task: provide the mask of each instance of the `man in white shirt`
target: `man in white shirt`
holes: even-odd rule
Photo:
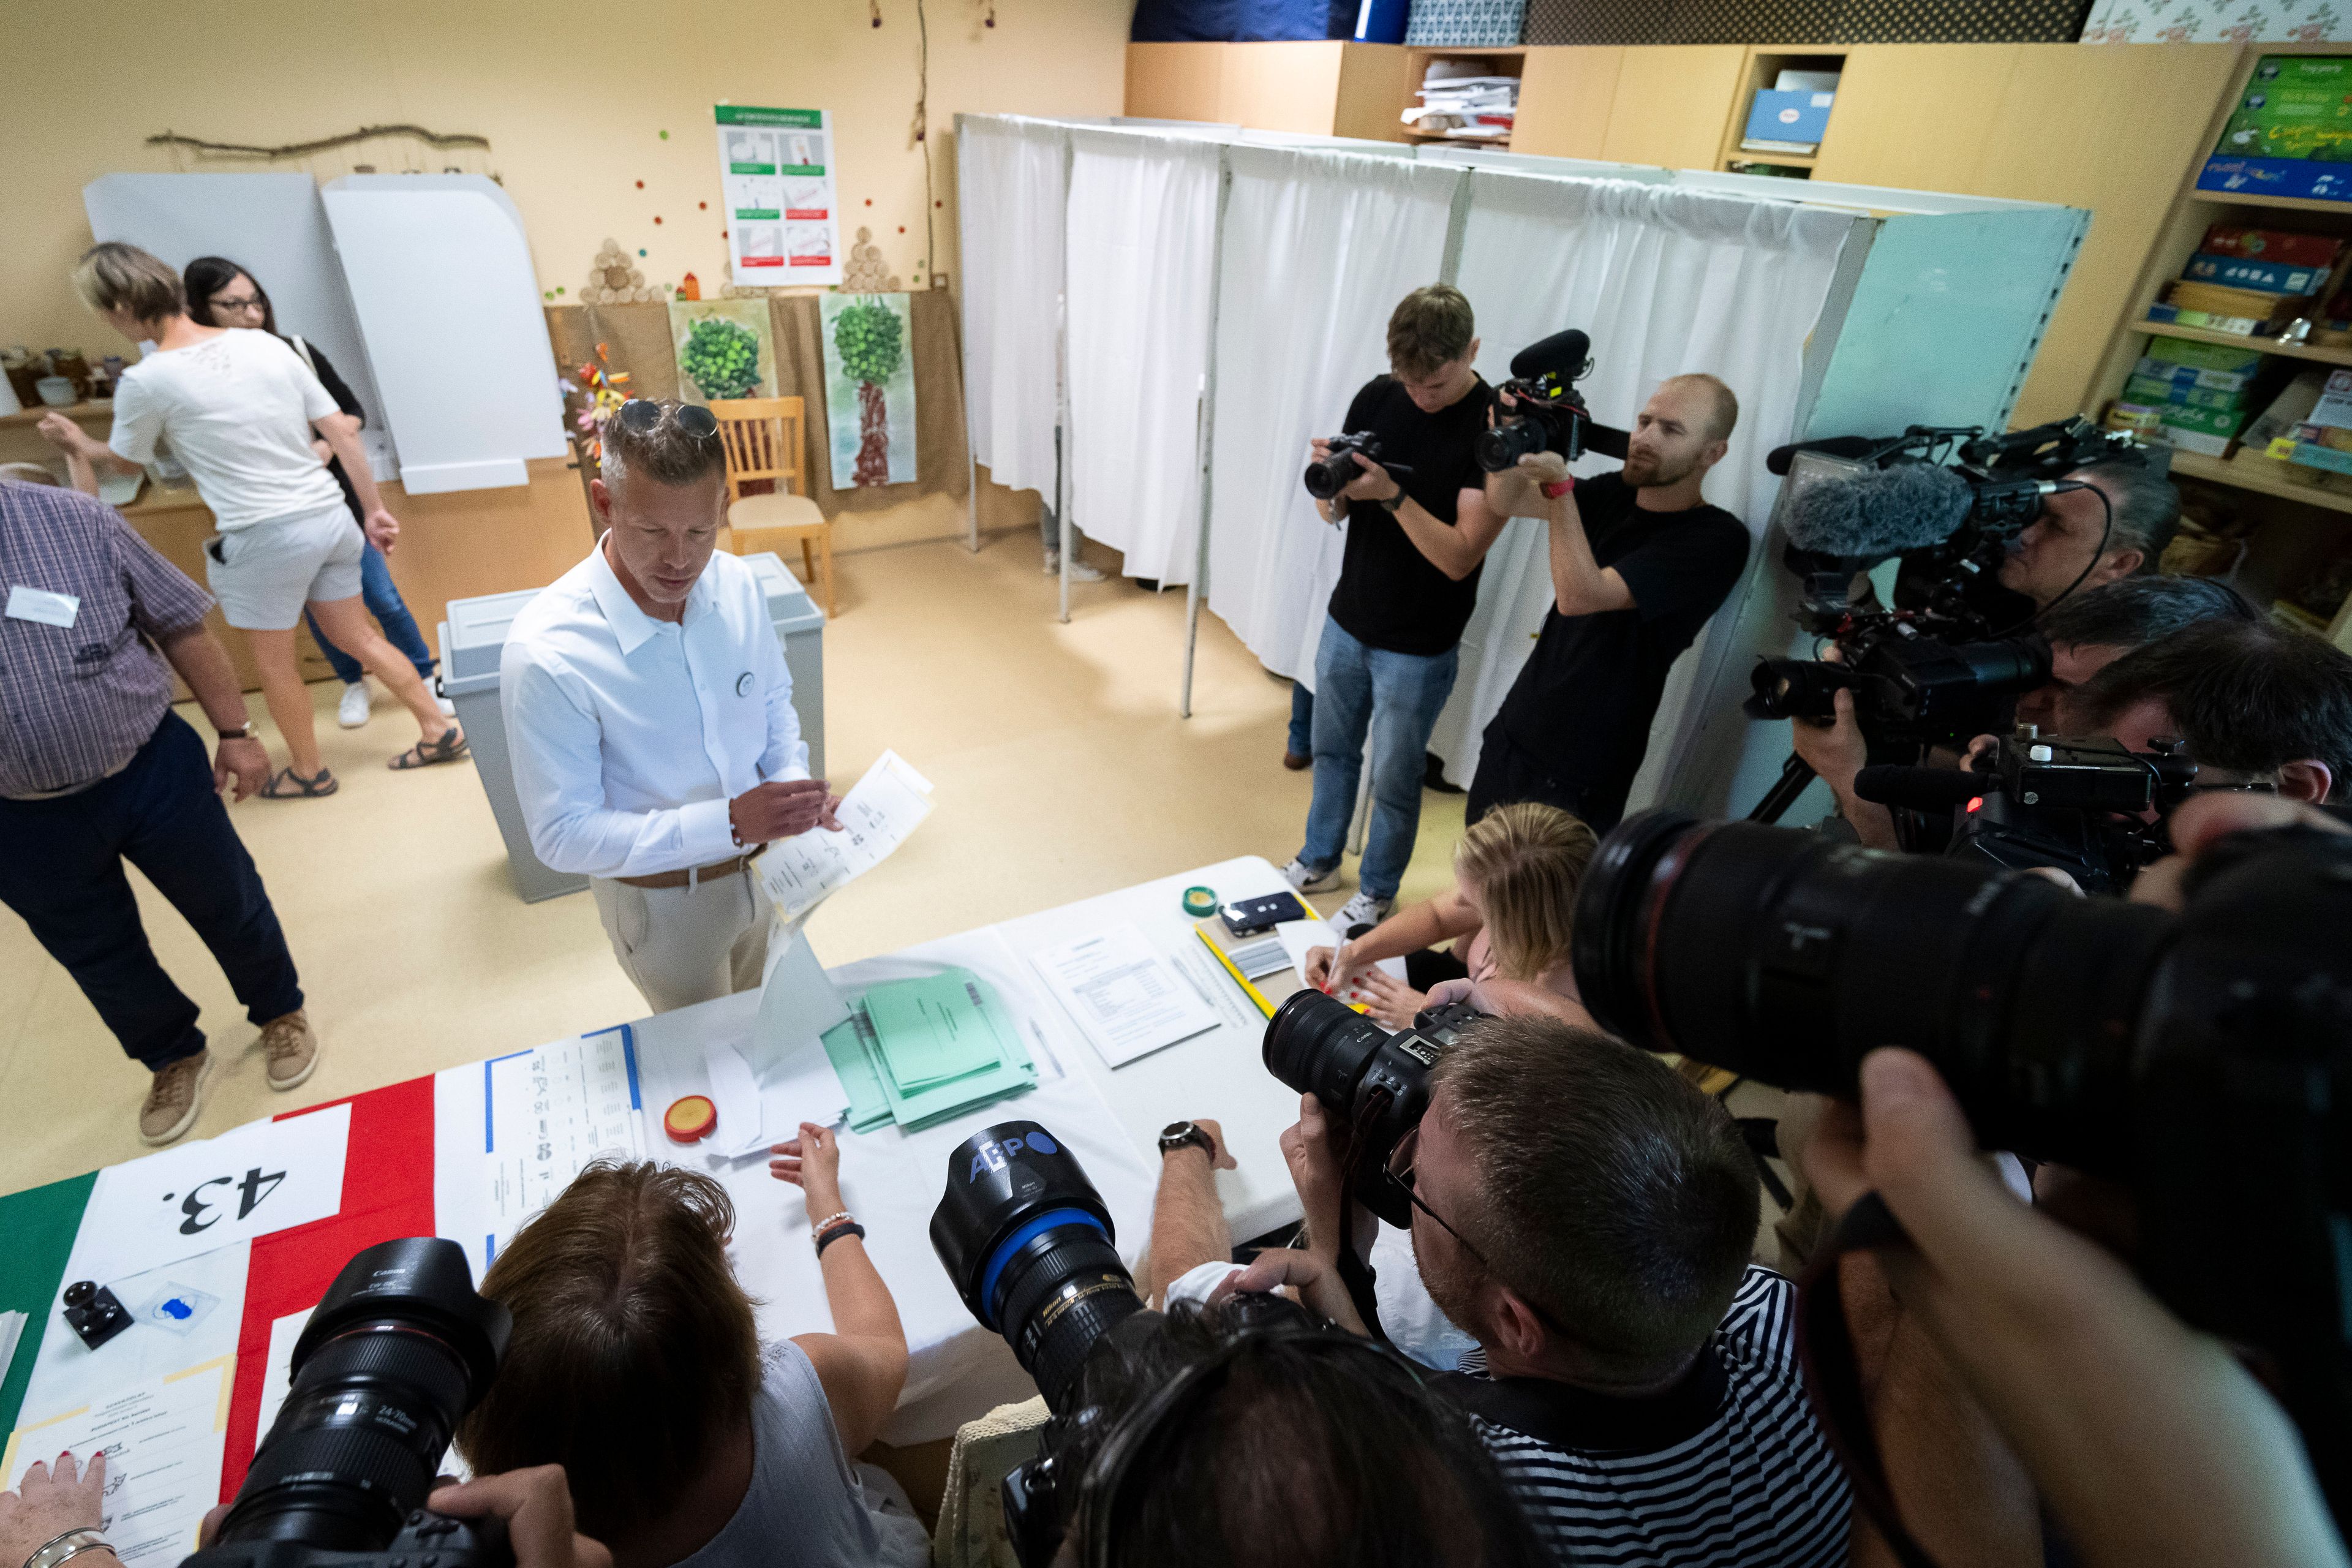
[[[656,1013],[757,986],[764,974],[771,907],[750,864],[767,843],[822,826],[839,830],[824,782],[810,778],[788,671],[756,575],[736,556],[713,552],[726,501],[724,450],[707,408],[633,399],[604,426],[602,473],[590,490],[605,531],[592,554],[540,594],[513,621],[501,654],[501,694],[517,791],[536,854],[553,869],[586,873],[618,962]]]

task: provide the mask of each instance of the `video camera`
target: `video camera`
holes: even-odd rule
[[[1402,485],[1413,479],[1414,471],[1410,466],[1384,462],[1378,437],[1368,431],[1343,434],[1328,438],[1328,455],[1309,464],[1304,473],[1305,489],[1316,499],[1326,501],[1335,499],[1365,470],[1354,460],[1354,454],[1360,452],[1366,460],[1380,465]]]
[[[1913,426],[1895,437],[1835,437],[1778,448],[1767,458],[1768,469],[1789,477],[1779,515],[1788,540],[1782,561],[1803,583],[1799,624],[1840,649],[1838,662],[1766,657],[1754,671],[1746,712],[1761,720],[1831,717],[1835,689],[1853,689],[1857,721],[1875,750],[1916,756],[1930,745],[1956,746],[2001,728],[2005,700],[2048,681],[2050,652],[2045,639],[2016,624],[1995,627],[1980,604],[2013,540],[2038,517],[2048,496],[2091,487],[2063,476],[2095,463],[2146,460],[2131,438],[2075,420],[1990,436],[1979,428]],[[1856,610],[1850,597],[1854,578],[1895,557],[1904,563],[1893,606]]]
[[[1522,349],[1511,361],[1512,378],[1496,390],[1512,396],[1515,407],[1477,437],[1474,454],[1482,470],[1497,473],[1514,468],[1521,457],[1549,449],[1573,463],[1585,453],[1590,435],[1602,434],[1594,449],[1622,458],[1625,434],[1592,425],[1587,404],[1572,384],[1591,371],[1589,336],[1570,328]]]
[[[2067,1163],[2126,1184],[2138,1197],[2138,1270],[2155,1294],[2189,1323],[2262,1352],[2341,1515],[2352,1495],[2352,1163],[2344,1160],[2352,1084],[2352,837],[2304,827],[2236,835],[2208,850],[2185,877],[2179,913],[2108,898],[2079,898],[2044,879],[1965,859],[1891,855],[1754,823],[1705,823],[1671,809],[1633,816],[1603,838],[1577,899],[1570,953],[1580,994],[1601,1025],[1646,1050],[1680,1053],[1785,1088],[1854,1098],[1861,1059],[1881,1045],[1903,1046],[1928,1058],[1966,1110],[1982,1145]],[[2017,785],[2051,782],[2051,760],[2020,759]],[[2082,790],[2096,797],[2115,778],[2102,765]]]
[[[508,1309],[476,1294],[464,1248],[446,1239],[415,1237],[386,1241],[360,1251],[345,1265],[311,1315],[292,1350],[292,1384],[211,1545],[186,1559],[181,1568],[401,1568],[431,1561],[445,1568],[512,1568],[514,1560],[501,1520],[459,1520],[423,1508],[459,1418],[480,1400],[496,1373],[512,1328]]]
[[[2179,740],[2157,740],[2148,752],[2136,752],[2105,738],[2042,738],[2027,731],[2001,741],[1968,771],[1906,766],[1865,766],[1855,778],[1854,792],[1866,801],[1929,811],[1968,808],[1948,854],[2011,869],[2053,868],[2064,871],[2088,893],[2121,893],[2144,867],[2171,851],[2164,816],[2189,795],[2198,769]]]

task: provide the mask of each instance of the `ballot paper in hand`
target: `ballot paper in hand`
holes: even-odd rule
[[[1314,947],[1338,948],[1340,941],[1335,929],[1321,919],[1283,922],[1276,926],[1276,933],[1290,955],[1292,966],[1304,981],[1307,952]],[[1390,958],[1372,964],[1351,965],[1350,972],[1330,994],[1349,1005],[1369,1005],[1375,998],[1363,983],[1364,974],[1375,968],[1402,983],[1407,973],[1402,958]]]
[[[1031,961],[1106,1061],[1114,1068],[1218,1026],[1219,1019],[1211,1006],[1131,921],[1085,938],[1035,952]]]
[[[835,891],[874,867],[896,849],[932,809],[931,784],[893,751],[886,751],[841,802],[837,816],[844,827],[839,831],[819,827],[774,844],[754,863],[779,917],[788,924],[797,923]]]

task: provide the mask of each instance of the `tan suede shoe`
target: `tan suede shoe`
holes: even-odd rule
[[[140,1136],[142,1142],[152,1146],[170,1143],[184,1135],[194,1122],[202,1107],[204,1084],[213,1063],[207,1048],[172,1063],[153,1073],[150,1089],[140,1115]]]
[[[317,1041],[301,1009],[268,1021],[263,1027],[260,1041],[267,1057],[267,1077],[270,1089],[288,1091],[306,1081],[317,1065]]]

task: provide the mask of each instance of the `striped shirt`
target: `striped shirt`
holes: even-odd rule
[[[202,623],[214,601],[138,535],[114,510],[78,491],[0,481],[0,595],[13,600],[16,612],[0,616],[0,796],[24,796],[89,785],[124,765],[152,736],[172,700],[172,674],[153,644]],[[74,600],[70,613],[32,619],[36,592]]]
[[[1778,1273],[1751,1265],[1715,1336],[1687,1375],[1664,1394],[1638,1400],[1609,1396],[1544,1380],[1488,1378],[1483,1349],[1470,1352],[1459,1372],[1438,1380],[1471,1417],[1545,1543],[1562,1562],[1659,1568],[1807,1568],[1847,1561],[1849,1492],[1828,1443],[1807,1402],[1795,1352],[1795,1287]]]

